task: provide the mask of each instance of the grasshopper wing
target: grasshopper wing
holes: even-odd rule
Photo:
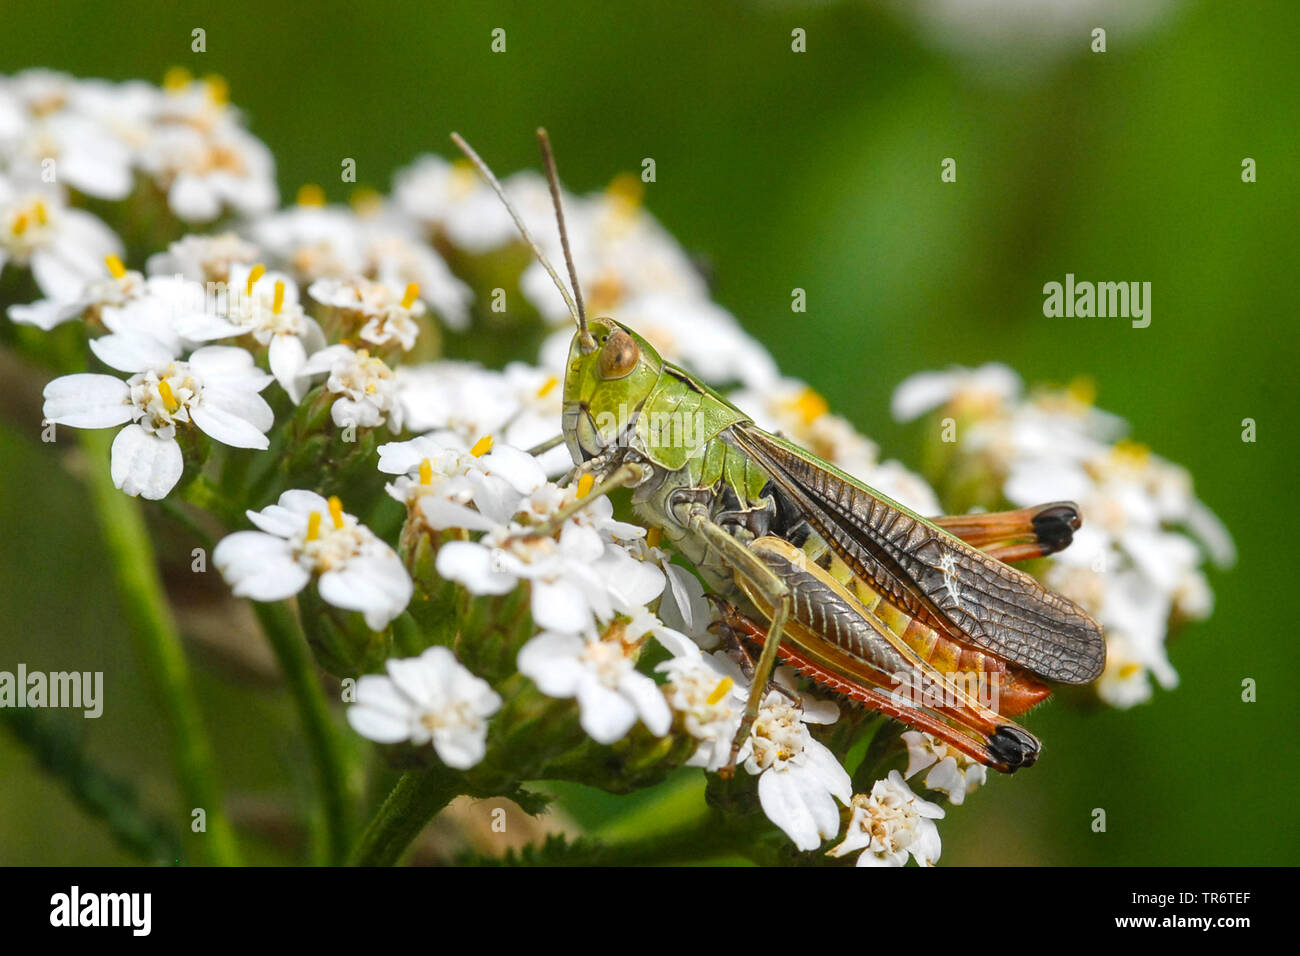
[[[1043,586],[1032,577],[988,555],[796,445],[744,421],[730,427],[725,435],[769,473],[775,486],[798,507],[809,524],[826,540],[838,556],[892,603],[958,640],[976,645],[1045,679],[1065,683],[1087,683],[1100,675],[1105,665],[1105,645],[1100,626],[1079,606]]]

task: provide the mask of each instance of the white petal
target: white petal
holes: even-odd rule
[[[307,360],[307,354],[302,341],[294,335],[277,334],[272,337],[268,352],[268,357],[270,368],[276,379],[295,404],[299,403],[310,385],[309,377],[303,376],[303,369]]]
[[[535,459],[523,451],[507,445],[500,445],[481,459],[481,465],[487,473],[500,476],[518,492],[522,494],[529,494],[544,484],[546,480],[545,473]]]
[[[381,743],[395,743],[410,738],[413,713],[410,702],[395,687],[391,681],[380,675],[363,675],[356,683],[356,703],[346,711],[349,723],[361,735]]]
[[[596,742],[608,745],[622,739],[637,721],[637,713],[631,702],[624,696],[600,683],[593,675],[584,672],[577,689],[577,696],[580,706],[580,725]]]
[[[910,421],[946,402],[952,395],[956,386],[956,380],[951,372],[921,372],[913,375],[904,380],[895,390],[891,399],[891,412],[895,420],[901,422]]]
[[[434,732],[433,741],[435,749],[440,759],[450,767],[462,770],[468,769],[478,764],[486,754],[486,726],[478,730],[458,726],[447,728],[440,728]]]
[[[90,348],[100,360],[111,367],[121,371],[133,373],[168,365],[176,356],[175,350],[153,336],[138,330],[126,329],[90,341]]]
[[[292,490],[283,493],[277,504],[268,507],[259,512],[247,511],[246,515],[255,526],[268,533],[287,538],[301,534],[306,527],[307,517],[311,511],[318,511],[323,515],[328,512],[328,501],[313,492],[298,490]]]
[[[404,610],[412,594],[412,582],[397,556],[366,556],[351,558],[342,567],[323,573],[318,582],[318,590],[325,601],[338,607],[363,612],[368,627],[376,631],[381,630]]]
[[[460,528],[479,531],[489,531],[496,527],[496,523],[473,509],[449,500],[437,494],[423,494],[419,501],[420,511],[430,528],[441,530],[452,528]]]
[[[672,724],[672,714],[663,693],[652,679],[636,671],[631,671],[621,680],[619,690],[633,701],[643,723],[655,736],[664,736]]]
[[[796,768],[784,770],[768,769],[760,775],[758,789],[760,803],[766,816],[791,839],[800,850],[811,851],[820,848],[824,826],[830,820],[826,813],[827,804],[834,821],[834,829],[838,831],[838,816],[833,799],[824,792],[810,792],[803,784]]]
[[[131,424],[121,430],[112,444],[110,471],[114,485],[133,497],[138,495],[151,500],[161,499],[169,493],[183,474],[183,457],[179,444],[173,439],[162,439],[148,433],[139,425]]]
[[[443,578],[462,584],[474,594],[506,594],[516,586],[516,580],[513,576],[502,573],[495,568],[491,549],[473,542],[452,541],[441,545],[436,558],[436,570]]]
[[[568,698],[574,696],[586,670],[577,659],[586,644],[582,638],[568,634],[557,634],[544,632],[528,641],[517,655],[517,667],[520,673],[534,681],[542,692],[548,696],[559,698]]]
[[[201,178],[183,172],[175,180],[169,189],[168,202],[173,212],[182,219],[193,222],[207,222],[217,217],[221,210],[220,202],[206,183]]]
[[[593,625],[591,609],[581,589],[567,581],[554,582],[534,581],[532,585],[531,608],[534,621],[539,627],[567,633],[582,633],[590,630]]]
[[[258,531],[239,531],[224,538],[213,551],[213,562],[237,596],[265,602],[282,600],[298,593],[307,583],[310,578],[308,571],[295,561],[289,544],[281,538]]]
[[[78,373],[54,379],[45,387],[43,415],[48,421],[83,428],[103,428],[123,424],[132,418],[132,407],[129,402],[129,389],[125,382],[112,376],[86,373]]]
[[[269,448],[269,441],[265,433],[273,425],[274,416],[270,407],[258,394],[230,388],[216,388],[204,386],[201,401],[192,407],[190,412],[193,423],[211,437],[229,446],[241,448],[264,449]]]
[[[8,309],[9,318],[17,324],[31,325],[48,331],[60,324],[78,317],[85,311],[86,305],[85,300],[74,300],[66,302],[53,299],[44,299],[28,304],[13,304]]]
[[[42,293],[48,298],[63,301],[74,300],[81,296],[88,281],[101,273],[89,271],[72,262],[54,250],[38,249],[32,252],[30,260],[31,273]]]
[[[804,745],[804,767],[802,771],[809,773],[824,790],[837,798],[846,805],[850,803],[852,795],[852,785],[851,778],[831,751],[815,739],[809,738]],[[905,786],[899,776],[899,786]]]

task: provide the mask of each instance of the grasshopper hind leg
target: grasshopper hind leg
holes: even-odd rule
[[[733,740],[728,764],[720,772],[725,778],[732,775],[742,747],[756,718],[767,691],[768,682],[774,669],[783,629],[793,610],[792,593],[785,581],[745,545],[712,519],[704,506],[697,504],[688,509],[684,523],[688,529],[700,535],[736,573],[746,579],[772,609],[767,640],[755,669],[745,710],[739,729]]]

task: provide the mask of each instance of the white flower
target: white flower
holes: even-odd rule
[[[840,817],[836,799],[847,806],[852,794],[851,779],[832,752],[809,734],[807,724],[829,724],[838,719],[839,709],[835,703],[793,693],[793,672],[784,666],[776,670],[774,679],[800,700],[799,706],[777,689],[768,692],[737,758],[749,774],[758,776],[758,795],[764,814],[802,850],[811,851],[838,834]],[[697,663],[671,663],[663,668],[672,675],[670,702],[687,717],[687,729],[702,744],[689,763],[714,771],[727,765],[732,741],[748,698],[748,682],[732,659],[720,650]]]
[[[986,782],[986,768],[982,765],[927,733],[912,730],[902,734],[909,756],[908,766],[903,776],[908,779],[923,770],[930,769],[923,780],[926,788],[947,793],[953,805],[961,805],[966,795]]]
[[[581,726],[598,743],[611,744],[624,737],[639,719],[656,737],[666,734],[671,724],[671,712],[662,694],[652,679],[636,671],[634,661],[626,654],[623,642],[618,640],[588,640],[575,635],[545,631],[529,641],[519,652],[517,663],[519,672],[532,679],[543,693],[555,698],[578,698]]]
[[[507,594],[521,582],[528,581],[533,620],[540,627],[564,633],[591,633],[597,621],[608,621],[617,613],[634,614],[661,593],[665,576],[654,564],[639,560],[617,543],[644,534],[641,528],[614,520],[610,502],[600,498],[564,523],[557,536],[530,534],[529,529],[552,519],[560,509],[573,501],[577,491],[544,483],[544,474],[530,455],[506,445],[495,448],[486,437],[467,453],[449,446],[450,435],[382,446],[381,470],[404,475],[389,489],[392,495],[410,506],[414,515],[432,530],[461,529],[485,533],[477,540],[448,540],[440,546],[436,560],[437,573],[479,595]]]
[[[1106,630],[1106,645],[1107,651],[1105,668],[1096,685],[1096,692],[1099,698],[1109,705],[1118,709],[1127,709],[1147,701],[1152,697],[1151,671],[1134,649],[1130,640],[1123,631]]]
[[[230,283],[232,266],[254,263],[258,256],[258,247],[233,233],[224,233],[213,235],[191,234],[171,243],[167,250],[150,256],[145,266],[149,275],[176,276],[203,283]]]
[[[945,817],[943,808],[914,795],[896,769],[887,778],[876,782],[869,795],[854,794],[851,801],[852,811],[844,840],[828,852],[828,856],[839,857],[860,850],[857,866],[904,866],[910,853],[920,866],[931,866],[940,856],[941,844],[937,828],[933,821]]]
[[[418,431],[454,431],[468,443],[487,435],[502,443],[529,449],[561,434],[562,389],[559,375],[521,362],[510,363],[503,372],[485,369],[471,363],[444,361],[415,366],[400,366],[397,370],[398,385],[409,428]],[[566,449],[561,445],[543,454],[539,461],[548,475],[558,475],[573,466]]]
[[[302,368],[302,376],[309,377],[324,373],[328,374],[325,386],[329,392],[340,396],[331,406],[331,417],[337,426],[377,427],[387,423],[390,431],[397,432],[402,429],[403,415],[393,370],[380,359],[372,356],[366,349],[355,350],[345,345],[333,345],[320,350],[311,356]]]
[[[409,741],[417,746],[431,742],[442,763],[459,770],[469,769],[479,763],[485,754],[488,719],[499,709],[503,701],[487,682],[477,677],[457,661],[451,651],[444,647],[431,647],[416,658],[387,660],[387,675],[363,675],[356,684],[356,703],[347,710],[348,721],[360,735],[383,744]]]
[[[419,318],[427,312],[423,302],[418,299],[419,286],[411,282],[402,293],[386,284],[358,277],[347,280],[319,279],[309,287],[308,293],[315,301],[339,310],[347,317],[347,323],[362,341],[374,345],[399,345],[403,351],[409,351],[414,345],[419,332]]]
[[[131,151],[93,118],[73,112],[61,112],[33,119],[18,141],[17,154],[10,157],[11,169],[27,173],[36,179],[44,170],[44,164],[51,163],[57,180],[87,195],[106,200],[120,200],[127,196],[132,187]]]
[[[891,403],[891,411],[896,420],[902,422],[910,421],[937,407],[956,401],[963,407],[996,408],[1017,398],[1021,389],[1021,379],[1011,368],[999,363],[990,363],[973,370],[957,367],[944,372],[924,372],[915,374],[906,379],[895,389]]]
[[[214,551],[213,561],[237,595],[265,602],[281,600],[299,592],[315,574],[321,599],[337,607],[362,613],[369,628],[379,631],[404,611],[413,593],[412,582],[394,550],[344,511],[337,497],[328,500],[311,491],[292,490],[282,493],[277,504],[247,515],[260,531],[239,531],[224,538]]]
[[[739,756],[748,773],[759,776],[758,791],[760,803],[767,817],[789,837],[801,851],[817,850],[823,839],[833,838],[839,831],[839,812],[834,800],[848,805],[852,792],[851,780],[832,752],[812,737],[807,728],[807,723],[832,723],[839,715],[835,704],[804,699],[803,707],[797,707],[780,692],[770,691],[764,701]]]
[[[210,222],[228,210],[245,215],[256,215],[273,209],[278,199],[273,158],[267,146],[237,125],[234,112],[209,97],[209,90],[196,87],[190,92],[164,97],[159,121],[147,145],[141,151],[140,164],[167,193],[169,207],[179,218],[192,222]]]
[[[102,278],[106,256],[122,257],[122,246],[115,234],[97,218],[87,212],[66,206],[58,193],[37,191],[18,192],[0,176],[0,272],[9,263],[28,268],[46,298],[61,301],[76,300],[82,296],[88,282]]]
[[[323,279],[346,280],[360,276],[403,291],[415,283],[420,299],[439,314],[451,328],[467,327],[473,291],[453,275],[441,256],[417,235],[417,230],[381,204],[375,212],[358,213],[344,207],[299,202],[298,206],[257,219],[249,228],[252,236],[286,267],[292,269],[308,283]]]
[[[734,736],[739,728],[745,704],[732,692],[737,682],[734,677],[717,666],[712,658],[688,651],[660,664],[655,670],[666,674],[668,679],[663,689],[672,710],[682,716],[685,731],[700,744],[687,763],[714,773],[727,765]]]
[[[474,594],[506,594],[524,580],[530,581],[531,609],[534,622],[540,627],[568,633],[588,633],[594,628],[594,618],[610,619],[615,610],[607,581],[595,567],[605,553],[606,545],[595,530],[567,522],[557,539],[548,537],[514,537],[519,528],[502,527],[489,532],[481,541],[448,541],[440,547],[435,566],[441,577],[461,583]],[[422,498],[421,505],[430,526],[437,527],[436,517],[431,514],[433,498]]]
[[[464,478],[472,472],[481,476],[484,484],[502,480],[509,488],[478,492],[487,501],[500,504],[501,520],[506,521],[521,507],[524,496],[536,491],[545,483],[546,477],[533,457],[509,445],[495,446],[488,440],[468,449],[456,434],[445,432],[379,446],[379,471],[399,477],[386,488],[392,497],[405,504],[413,504],[425,495],[436,494],[448,504],[465,511],[443,509],[438,512],[441,527],[454,527],[458,517],[478,526],[478,519],[467,507],[475,498],[476,487],[467,481],[453,482],[448,479]]]
[[[269,365],[273,375],[296,405],[311,385],[307,357],[325,347],[325,337],[317,322],[307,315],[300,304],[297,285],[291,278],[277,273],[269,273],[260,265],[249,266],[235,264],[230,267],[230,279],[227,290],[224,314],[206,309],[188,314],[177,323],[178,330],[187,340],[208,341],[249,335],[260,345],[267,348]]]
[[[398,389],[405,420],[414,432],[453,431],[467,442],[474,442],[484,435],[502,436],[506,425],[520,410],[519,400],[512,390],[503,388],[501,373],[490,371],[468,362],[443,361],[415,366],[399,366],[396,372]]]
[[[97,319],[105,307],[121,307],[143,296],[146,291],[146,281],[139,272],[127,270],[116,256],[107,256],[106,261],[107,276],[88,281],[80,295],[71,299],[46,298],[29,304],[17,304],[9,306],[8,315],[15,323],[35,326],[47,331],[64,322],[83,316],[88,320]]]
[[[515,225],[495,194],[467,160],[449,161],[437,155],[424,155],[395,175],[393,189],[394,202],[402,212],[429,230],[441,232],[454,245],[470,253],[484,253],[519,240]],[[507,178],[502,185],[534,234],[542,234],[540,227],[554,222],[548,187],[541,177],[531,172],[523,172]]]
[[[213,438],[233,447],[267,449],[266,431],[273,425],[273,411],[258,394],[271,379],[255,368],[251,356],[242,349],[215,346],[198,350],[186,361],[178,361],[165,344],[142,334],[115,334],[93,341],[91,346],[106,364],[133,374],[125,381],[109,375],[82,373],[56,378],[45,387],[44,416],[48,421],[83,428],[105,428],[127,423],[112,445],[111,474],[115,485],[129,495],[158,500],[167,495],[182,475],[183,457],[176,430],[192,424]]]

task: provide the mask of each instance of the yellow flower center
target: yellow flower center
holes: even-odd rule
[[[326,202],[324,190],[320,185],[313,183],[306,183],[301,186],[297,192],[296,201],[299,206],[319,207],[324,206]]]

